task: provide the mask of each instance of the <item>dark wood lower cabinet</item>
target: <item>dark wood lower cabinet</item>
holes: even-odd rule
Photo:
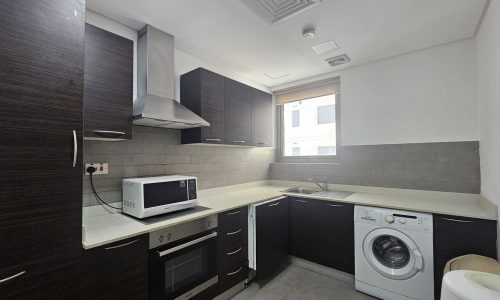
[[[450,259],[467,254],[477,254],[497,259],[497,248],[496,244],[497,236],[497,221],[452,216],[448,215],[433,214],[433,236],[434,258],[434,279],[435,299],[440,299],[440,295],[443,272],[445,265]]]
[[[354,206],[350,204],[330,201],[325,201],[302,198],[289,197],[289,224],[290,254],[294,256],[339,270],[347,273],[354,274]]]
[[[128,239],[92,249],[85,250],[84,257],[85,299],[105,299],[109,300],[116,299],[144,300],[148,299],[148,261],[149,239],[148,234]]]

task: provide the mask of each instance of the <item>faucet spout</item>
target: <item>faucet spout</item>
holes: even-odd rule
[[[313,181],[313,179],[312,178],[308,178],[308,181],[314,182],[318,187],[320,187],[321,190],[326,192],[327,190],[328,192],[328,183],[325,179],[325,181],[321,181],[319,182]]]

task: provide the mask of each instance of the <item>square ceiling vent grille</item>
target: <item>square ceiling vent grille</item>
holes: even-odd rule
[[[241,2],[247,6],[267,22],[271,24],[284,20],[302,12],[308,9],[317,5],[321,4],[322,0],[241,0]]]

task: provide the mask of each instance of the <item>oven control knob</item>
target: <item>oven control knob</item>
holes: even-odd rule
[[[398,220],[400,224],[406,224],[406,222],[407,222],[405,218],[399,218]]]
[[[385,217],[385,221],[390,224],[394,223],[395,219],[393,215],[388,215]]]

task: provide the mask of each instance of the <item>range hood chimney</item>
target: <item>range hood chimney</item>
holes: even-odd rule
[[[137,125],[181,129],[207,126],[211,125],[199,116],[182,105],[174,99],[175,93],[174,56],[174,37],[150,25],[146,25],[138,34],[137,67],[138,72],[137,77],[137,87],[138,97],[134,100],[133,109],[134,120],[133,123]]]

